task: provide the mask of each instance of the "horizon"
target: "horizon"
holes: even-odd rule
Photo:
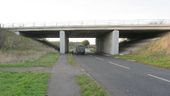
[[[170,15],[169,10],[170,12],[170,1],[168,0],[144,0],[140,1],[134,0],[118,0],[120,1],[114,0],[99,0],[101,1],[95,0],[85,0],[87,1],[81,0],[23,0],[0,0],[1,1],[0,8],[1,13],[0,18],[0,23],[5,23],[3,24],[12,23],[24,23],[45,22],[59,22],[72,21],[70,22],[77,21],[90,21],[111,20],[126,20],[147,19],[170,19]]]

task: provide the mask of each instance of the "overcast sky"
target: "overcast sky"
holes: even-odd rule
[[[0,23],[6,23],[27,22],[47,22],[62,21],[93,20],[114,20],[118,19],[122,20],[131,19],[170,19],[170,0],[0,0]]]
[[[120,19],[118,20],[145,19],[170,19],[170,0],[0,0],[0,23],[18,23],[39,22],[48,22],[69,21],[77,21],[84,20],[82,21],[91,20],[115,20]]]

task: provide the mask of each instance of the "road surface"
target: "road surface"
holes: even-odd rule
[[[105,56],[89,55],[78,55],[80,56],[75,56],[75,57],[77,61],[92,77],[96,79],[96,81],[100,83],[111,95],[112,96],[170,96],[170,70],[162,69],[154,67],[148,65],[138,64],[131,61],[128,61],[114,58]]]

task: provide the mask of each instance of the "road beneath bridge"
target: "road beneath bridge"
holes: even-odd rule
[[[101,84],[104,88],[106,88],[111,95],[112,96],[170,96],[170,70],[167,70],[153,67],[148,65],[138,64],[131,61],[127,61],[111,57],[95,55],[82,55],[78,56],[75,56],[75,57],[77,61],[91,76],[95,78],[97,82]]]

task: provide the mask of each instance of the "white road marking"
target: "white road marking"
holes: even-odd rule
[[[106,54],[103,55],[109,57],[112,55]]]
[[[129,71],[130,67],[124,66],[116,63],[110,62],[108,63],[118,66],[122,68],[127,69],[128,69]]]
[[[104,61],[104,59],[97,57],[95,57],[97,60]]]
[[[164,78],[153,75],[149,74],[146,74],[149,76],[163,81],[168,82],[170,83],[170,80],[168,80]]]
[[[127,59],[129,61],[135,62],[137,60]]]

